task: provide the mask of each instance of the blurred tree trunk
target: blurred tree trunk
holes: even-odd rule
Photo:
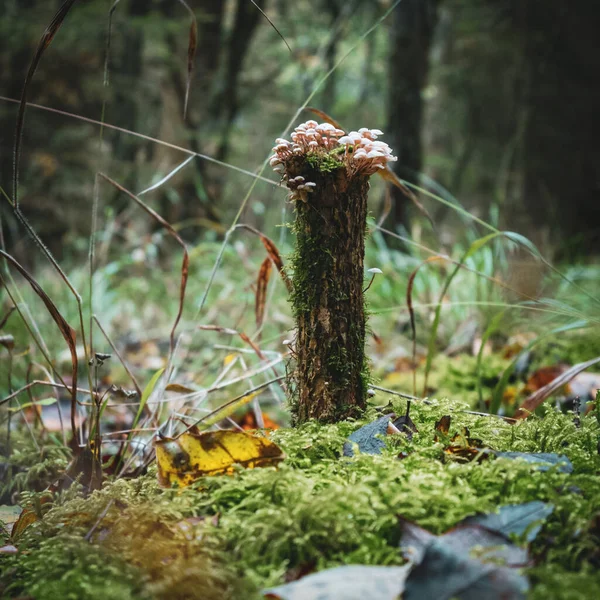
[[[559,245],[564,251],[586,252],[600,250],[600,147],[598,143],[600,94],[600,53],[598,49],[598,32],[600,28],[600,12],[596,2],[565,3],[559,0],[530,0],[516,8],[517,23],[523,37],[528,79],[525,102],[527,115],[523,146],[523,199],[533,231],[543,225],[547,229],[553,246]]]
[[[162,124],[164,129],[176,128],[184,130],[185,138],[182,144],[189,147],[196,153],[212,154],[216,151],[209,142],[214,125],[210,113],[211,105],[214,100],[221,60],[225,7],[227,3],[223,0],[200,0],[197,4],[198,37],[186,121],[182,123],[182,114],[185,98],[187,82],[187,69],[183,67],[184,61],[180,59],[176,68],[172,70],[167,85],[177,99],[177,106],[173,112],[170,108],[164,110],[165,119],[170,122]],[[220,194],[220,187],[217,176],[213,175],[206,162],[197,158],[188,168],[188,174],[178,190],[182,201],[168,210],[170,221],[195,220],[208,217],[211,221],[220,222],[220,217],[216,208]],[[185,36],[169,35],[168,42],[173,57],[183,57],[182,52],[188,47],[187,28]],[[172,18],[181,13],[181,6],[176,2],[162,0],[161,11],[165,16]],[[169,89],[163,89],[163,99],[168,103]]]
[[[235,15],[233,28],[229,37],[223,87],[214,105],[214,116],[223,122],[220,146],[216,157],[223,161],[228,153],[232,127],[239,110],[239,80],[245,58],[259,23],[264,18],[254,5],[246,0],[238,0]],[[260,4],[262,11],[267,9],[267,1],[263,0]]]
[[[401,178],[416,182],[422,167],[421,129],[423,117],[423,105],[421,94],[426,84],[429,67],[429,53],[437,18],[438,6],[442,0],[403,0],[394,11],[391,19],[389,61],[388,122],[386,130],[386,140],[399,160],[395,170]],[[408,228],[408,200],[395,186],[391,192],[394,203],[389,225],[394,230],[401,225]]]

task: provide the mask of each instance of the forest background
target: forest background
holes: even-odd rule
[[[107,598],[240,598],[238,584],[263,597],[270,587],[343,564],[402,566],[398,515],[439,535],[468,517],[511,503],[517,508],[544,503],[545,530],[531,546],[533,562],[527,573],[534,598],[590,598],[600,588],[598,458],[600,328],[600,152],[598,142],[600,8],[589,0],[190,0],[2,0],[0,9],[0,405],[0,596]],[[328,279],[329,270],[301,269],[298,209],[268,162],[274,142],[305,120],[332,118],[346,130],[380,129],[398,161],[393,164],[401,185],[373,176],[369,195],[364,280],[361,262],[355,287],[368,312],[367,359],[359,361],[362,394],[370,400],[363,418],[330,425],[294,423],[294,373],[304,276]],[[210,468],[214,455],[180,465],[179,442],[193,437],[282,443],[261,470],[263,456],[245,455],[225,469],[235,477],[220,477]],[[40,61],[26,88],[29,105],[20,121],[19,100],[37,47]],[[57,11],[64,18],[51,41],[41,37]],[[348,372],[348,355],[339,354],[326,367]],[[158,448],[173,450],[174,478],[164,476],[169,453]],[[181,493],[159,486],[183,481],[192,485]],[[348,441],[357,442],[361,455],[348,462]],[[312,242],[313,267],[327,252]],[[189,540],[187,523],[208,532]]]
[[[99,171],[140,196],[170,223],[193,250],[183,326],[235,327],[279,345],[292,326],[281,283],[273,279],[267,320],[256,312],[256,279],[264,253],[260,239],[231,228],[231,223],[248,225],[277,241],[282,256],[289,257],[294,238],[287,226],[294,214],[274,174],[255,179],[274,142],[295,115],[296,123],[315,115],[298,110],[306,103],[325,112],[349,129],[380,127],[398,159],[395,172],[413,189],[424,208],[420,211],[404,192],[379,180],[372,182],[367,266],[384,269],[370,291],[372,360],[386,371],[405,368],[397,362],[412,351],[406,297],[408,276],[431,254],[443,259],[425,266],[411,285],[417,317],[418,360],[433,358],[430,331],[447,354],[476,351],[483,332],[499,331],[502,344],[514,333],[537,335],[594,325],[589,308],[598,281],[595,260],[600,244],[600,152],[596,139],[600,90],[596,37],[600,13],[592,2],[473,0],[357,0],[265,1],[198,0],[188,4],[167,0],[116,2],[93,0],[76,6],[45,53],[29,89],[27,110],[20,161],[20,206],[35,231],[86,296],[88,242],[95,238],[94,311],[121,348],[140,348],[151,357],[131,359],[148,377],[164,363],[167,335],[178,309],[179,248],[115,186],[96,184]],[[0,29],[0,182],[10,196],[15,123],[25,75],[40,36],[61,2],[4,0]],[[3,240],[8,251],[37,276],[71,323],[79,321],[73,298],[21,227],[7,202],[1,203]],[[68,360],[63,341],[52,333],[54,325],[33,293],[26,297],[58,362]],[[547,260],[565,269],[559,275],[530,248],[498,238],[476,249],[471,245],[489,231],[510,230],[527,236]],[[13,317],[4,328],[25,349],[28,335]],[[2,384],[8,392],[28,379],[15,362],[15,371]],[[514,304],[541,301],[545,308],[534,314]],[[444,319],[432,326],[436,302],[444,302]],[[572,363],[562,348],[550,360]],[[98,199],[98,224],[91,221],[93,200]],[[466,266],[455,279],[451,259]],[[195,29],[193,59],[189,59],[191,24]],[[203,348],[196,331],[190,353]],[[521,350],[531,342],[531,336],[517,342]],[[578,361],[598,355],[591,349]],[[111,383],[125,383],[113,374]]]

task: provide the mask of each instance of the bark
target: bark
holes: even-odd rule
[[[297,362],[294,374],[297,396],[293,409],[296,422],[301,423],[313,418],[322,422],[334,422],[359,415],[366,407],[367,372],[364,347],[366,322],[363,291],[364,281],[364,240],[366,227],[368,176],[348,177],[344,168],[323,172],[311,166],[304,157],[299,157],[286,166],[289,178],[300,175],[317,184],[314,192],[306,195],[306,201],[296,200],[296,222],[297,248],[294,260],[294,266],[292,303],[297,325],[295,348]]]
[[[411,181],[415,181],[422,168],[421,130],[423,118],[423,105],[421,93],[426,84],[429,67],[429,52],[437,19],[437,9],[441,0],[403,0],[393,12],[390,36],[388,111],[388,123],[386,133],[389,137],[389,143],[398,157],[398,166],[395,170],[401,178]],[[396,229],[399,225],[408,226],[408,216],[407,211],[409,200],[394,186],[391,191],[394,204],[392,228]]]
[[[532,0],[521,8],[519,25],[524,39],[528,78],[526,103],[527,115],[523,153],[524,161],[523,203],[527,211],[531,232],[544,228],[555,246],[559,245],[563,251],[563,258],[569,258],[569,253],[600,252],[600,151],[598,146],[600,85],[597,74],[600,70],[600,55],[597,48],[600,13],[595,3],[582,2],[572,6],[556,0],[546,1]]]

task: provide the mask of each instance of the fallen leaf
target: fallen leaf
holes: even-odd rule
[[[554,510],[554,505],[538,501],[533,501],[528,503],[500,506],[497,513],[484,514],[466,518],[461,524],[466,525],[478,525],[506,536],[513,534],[520,536],[526,533],[526,542],[532,542],[540,531],[544,521]]]
[[[428,598],[444,600],[459,596],[463,600],[500,600],[524,598],[528,587],[528,580],[511,567],[524,565],[528,560],[527,551],[512,544],[502,535],[477,526],[458,527],[441,536],[436,536],[412,523],[402,521],[402,550],[404,555],[413,565],[406,581],[403,599],[408,600]],[[508,566],[498,565],[499,561]]]
[[[21,513],[18,518],[13,524],[11,532],[11,540],[17,540],[29,526],[38,521],[39,519],[35,511],[28,508],[25,508]]]
[[[262,594],[269,598],[283,600],[364,600],[368,599],[387,600],[396,600],[403,591],[404,585],[410,566],[371,566],[350,565],[329,569],[306,576],[299,580],[280,586],[263,590]]]
[[[395,414],[392,413],[384,416],[366,425],[355,431],[349,436],[348,441],[344,444],[343,455],[349,457],[354,456],[353,444],[356,444],[360,453],[367,454],[381,454],[382,449],[385,447],[385,442],[379,436],[386,436],[391,419],[395,418]]]
[[[161,485],[168,487],[175,483],[185,487],[203,476],[233,473],[235,465],[251,468],[275,465],[284,458],[284,453],[275,443],[266,438],[254,436],[244,432],[224,430],[205,432],[201,433],[194,428],[176,438],[165,438],[154,442],[158,468],[158,478]]]
[[[234,420],[243,430],[249,431],[259,429],[254,410],[249,410]],[[280,428],[280,425],[271,419],[268,415],[263,413],[263,417],[264,429],[268,429],[275,430]]]
[[[452,417],[449,415],[444,415],[437,421],[435,425],[435,429],[436,433],[434,437],[434,441],[440,441],[440,437],[448,436]],[[438,436],[439,433],[442,436]]]
[[[419,432],[415,424],[407,413],[407,414],[400,417],[393,421],[392,425],[397,429],[391,433],[401,433],[405,435],[409,441],[412,440],[413,434]]]
[[[464,462],[468,462],[477,459],[478,461],[483,460],[489,456],[485,450],[483,443],[480,439],[471,438],[469,428],[463,427],[460,433],[455,434],[451,439],[449,444],[444,449],[444,453]]]
[[[569,459],[563,455],[558,455],[554,453],[537,453],[515,452],[493,452],[498,458],[519,459],[535,464],[538,471],[547,471],[552,467],[558,465],[558,471],[565,473],[573,473],[573,466]]]

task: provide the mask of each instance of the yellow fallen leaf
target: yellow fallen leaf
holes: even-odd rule
[[[155,441],[155,445],[159,483],[163,486],[169,487],[174,483],[185,487],[203,476],[233,473],[235,465],[251,468],[275,465],[284,458],[284,453],[276,444],[267,438],[254,436],[245,432],[226,430],[200,432],[194,428],[176,438],[166,438]]]

